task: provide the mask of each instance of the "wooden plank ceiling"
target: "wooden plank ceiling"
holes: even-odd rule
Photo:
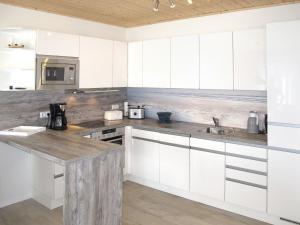
[[[268,6],[293,3],[300,2],[300,0],[193,0],[193,4],[189,5],[186,0],[176,0],[176,7],[172,9],[169,6],[169,0],[160,0],[159,12],[155,12],[152,10],[153,6],[153,0],[0,0],[0,2],[13,5],[64,15],[100,22],[123,27],[132,27],[179,19],[188,18],[240,10],[254,8],[266,7]]]

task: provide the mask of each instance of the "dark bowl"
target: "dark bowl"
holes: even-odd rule
[[[170,112],[158,112],[157,114],[160,122],[163,123],[170,123],[171,121],[171,117],[172,113]]]

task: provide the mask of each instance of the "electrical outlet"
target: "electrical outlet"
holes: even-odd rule
[[[50,112],[48,111],[44,111],[46,112],[40,112],[40,116],[41,120],[43,118],[48,118],[48,114],[50,114]]]
[[[113,106],[112,104],[112,110],[118,110],[119,109],[119,105],[118,104],[114,104]]]

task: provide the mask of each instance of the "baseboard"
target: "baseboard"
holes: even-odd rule
[[[11,199],[3,201],[0,202],[0,208],[2,208],[13,204],[27,200],[32,198],[32,194],[25,194],[27,195],[19,196],[15,197]]]
[[[35,189],[32,197],[33,199],[41,204],[51,210],[61,206],[63,205],[63,199],[59,199],[55,200],[51,199],[50,197],[45,195],[41,193],[36,190]]]
[[[159,183],[148,180],[131,175],[126,175],[126,180],[134,182],[148,187],[168,193],[181,197],[194,201],[210,206],[218,208],[227,211],[247,217],[254,219],[271,224],[278,225],[292,225],[292,224],[281,220],[277,217],[270,215],[265,212],[261,212],[253,210],[229,203],[223,201],[217,200],[204,196],[193,194],[189,192],[170,187]]]

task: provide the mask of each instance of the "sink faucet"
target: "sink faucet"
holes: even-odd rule
[[[215,127],[220,127],[220,120],[218,118],[214,117],[213,118],[213,122],[214,120]]]

